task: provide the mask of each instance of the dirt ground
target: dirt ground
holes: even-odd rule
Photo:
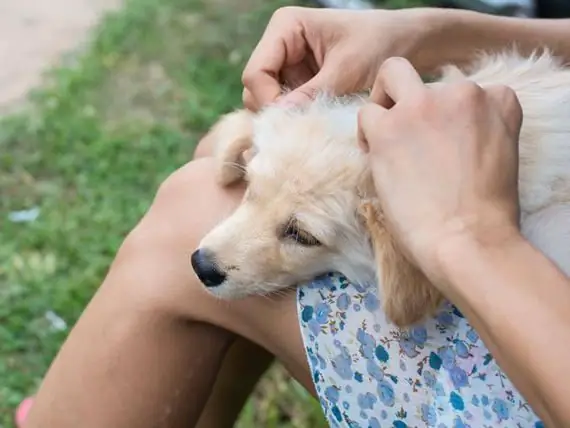
[[[104,12],[116,8],[121,4],[121,0],[0,0],[0,112],[4,112],[23,101],[28,91],[40,83],[43,71],[57,63],[63,54],[78,47],[85,41],[90,29],[96,24]]]

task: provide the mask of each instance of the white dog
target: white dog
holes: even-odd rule
[[[212,130],[217,141],[218,175],[220,184],[226,186],[244,178],[249,184],[239,208],[205,237],[192,257],[192,265],[198,276],[212,294],[225,299],[268,293],[310,280],[319,274],[332,271],[341,272],[353,283],[379,282],[385,314],[398,326],[410,325],[433,313],[444,299],[420,271],[407,260],[397,248],[384,226],[365,157],[357,144],[357,112],[366,100],[360,97],[332,98],[323,95],[304,108],[269,107],[255,115],[243,110],[226,115]],[[566,69],[551,55],[545,53],[527,58],[514,54],[483,56],[468,73],[451,66],[443,70],[441,81],[469,79],[481,85],[500,84],[510,86],[518,95],[524,114],[520,143],[519,186],[523,233],[562,268],[570,268],[570,209],[563,204],[570,203],[570,69]]]

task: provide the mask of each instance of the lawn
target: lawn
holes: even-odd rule
[[[122,11],[109,16],[98,29],[91,44],[85,52],[71,57],[50,75],[47,84],[32,97],[32,103],[23,113],[6,118],[0,127],[0,426],[12,427],[13,409],[23,397],[33,392],[63,340],[103,277],[121,241],[148,206],[158,185],[169,173],[188,160],[199,137],[219,115],[240,104],[241,93],[240,76],[243,65],[273,10],[294,0],[130,0]],[[242,415],[241,427],[317,427],[323,424],[317,404],[280,370],[273,370]],[[278,402],[291,404],[277,407]]]

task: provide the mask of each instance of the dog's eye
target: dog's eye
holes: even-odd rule
[[[302,229],[300,229],[298,225],[295,221],[291,221],[283,231],[283,237],[287,239],[293,240],[297,243],[304,246],[318,246],[322,245],[320,241],[312,235],[306,231]]]

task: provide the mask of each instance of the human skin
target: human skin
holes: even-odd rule
[[[41,385],[26,427],[121,427],[130,428],[195,426],[211,394],[218,372],[236,337],[246,338],[273,353],[307,389],[313,391],[298,325],[294,293],[272,298],[251,298],[233,302],[219,302],[203,291],[189,264],[188,256],[203,236],[235,209],[243,194],[243,187],[223,189],[216,185],[208,144],[199,147],[202,158],[183,166],[162,184],[150,209],[125,240],[102,285],[71,332]],[[400,24],[420,30],[423,36],[403,50],[390,50],[390,46],[407,46],[410,32],[399,32],[391,25],[381,36],[391,40],[369,66],[360,63],[361,83],[366,86],[373,85],[377,69],[388,56],[409,56],[415,65],[426,71],[449,60],[463,60],[486,42],[489,48],[498,49],[514,38],[520,38],[527,50],[547,43],[559,52],[569,54],[564,35],[569,21],[492,21],[481,15],[454,15],[450,12],[416,10],[407,15],[384,11],[383,25],[400,15]],[[510,259],[500,268],[492,265],[501,259],[487,260],[494,253],[468,240],[448,240],[449,247],[438,247],[442,267],[437,273],[440,287],[457,290],[455,298],[471,321],[483,328],[488,327],[478,318],[481,303],[468,300],[465,290],[475,285],[447,286],[483,267],[498,274],[491,283],[478,286],[497,289],[497,282],[505,276],[503,269],[517,262]],[[278,93],[258,83],[262,74],[285,75],[298,86],[325,64],[324,55],[322,64],[310,61],[303,71],[295,71],[295,63],[282,73],[276,62],[271,70],[248,66],[244,75],[245,85],[257,95],[245,90],[245,102],[253,109],[274,100]],[[537,275],[557,277],[549,264],[538,254],[527,249],[522,255],[516,251],[511,254],[530,266],[533,258]],[[561,415],[534,399],[536,408],[545,420],[565,420]],[[462,253],[475,261],[460,272],[451,254]],[[370,37],[365,37],[359,45],[350,44],[365,56],[370,54]],[[524,394],[532,394],[527,384],[509,369]],[[538,311],[537,322],[530,331],[545,325],[545,315]],[[503,297],[512,298],[519,283],[505,289]],[[353,81],[341,83],[341,88],[359,89]],[[457,39],[474,45],[458,50]],[[314,91],[309,88],[299,99],[307,100]],[[494,313],[504,321],[505,308]],[[497,348],[489,334],[487,339],[492,350]],[[298,25],[290,22],[289,32],[297,31]],[[376,147],[373,136],[366,138],[371,147]],[[329,51],[330,46],[321,45],[323,54]],[[546,390],[545,381],[539,383],[540,391]],[[559,396],[555,404],[566,398],[566,394]],[[523,308],[529,313],[530,299]],[[491,318],[494,328],[500,320]],[[264,38],[272,37],[270,27]],[[417,57],[412,53],[421,51],[425,52]],[[524,242],[516,248],[528,248]],[[318,25],[312,32],[319,34]]]
[[[529,54],[540,48],[547,47],[563,59],[570,60],[570,19],[537,20],[495,16],[468,11],[425,8],[395,10],[347,11],[293,7],[278,9],[271,19],[264,34],[245,67],[242,78],[244,85],[244,104],[253,111],[280,98],[282,84],[293,90],[280,101],[294,104],[310,100],[317,90],[325,90],[338,95],[370,89],[381,63],[389,57],[405,57],[422,73],[433,73],[445,63],[467,64],[479,50],[498,51],[515,47],[523,54]]]
[[[124,241],[103,283],[70,333],[40,386],[25,427],[95,428],[108,427],[142,428],[195,426],[210,395],[223,359],[237,336],[247,338],[277,356],[306,388],[312,388],[297,320],[295,297],[293,293],[273,298],[252,298],[230,303],[221,301],[208,294],[194,274],[189,263],[189,255],[203,236],[237,206],[243,194],[243,186],[224,190],[218,186],[213,173],[215,161],[211,158],[203,158],[191,162],[177,171],[162,184],[149,211]]]
[[[482,88],[471,82],[427,87],[408,60],[395,58],[385,62],[378,74],[369,105],[362,109],[359,116],[362,145],[368,153],[376,187],[388,225],[408,254],[448,299],[463,312],[512,382],[547,426],[570,426],[570,386],[560,378],[570,372],[570,281],[557,266],[524,239],[519,229],[518,180],[518,140],[522,117],[521,109],[513,90],[500,86]]]

